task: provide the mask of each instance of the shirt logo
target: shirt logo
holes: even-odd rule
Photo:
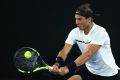
[[[75,40],[82,43],[88,44],[92,41],[87,42],[79,40]]]

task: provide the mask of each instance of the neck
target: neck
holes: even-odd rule
[[[84,34],[87,35],[89,33],[93,26],[93,23],[89,23],[91,24],[84,30]]]

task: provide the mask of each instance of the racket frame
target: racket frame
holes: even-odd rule
[[[39,67],[39,66],[33,70],[31,71],[24,71],[18,68],[17,69],[19,72],[24,73],[29,73],[36,72],[42,70],[47,70],[52,69],[52,67],[45,63],[41,56],[40,57],[40,53],[36,50],[34,48],[28,47],[23,47],[18,50],[19,52],[20,49],[29,48],[31,50],[32,50],[37,53],[38,57],[38,59],[41,59],[41,63],[45,66],[41,67]],[[17,51],[16,52],[17,54]],[[16,55],[16,54],[15,53],[15,55]]]

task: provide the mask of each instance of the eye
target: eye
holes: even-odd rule
[[[76,20],[82,21],[82,18],[77,18]]]
[[[83,19],[79,18],[77,19],[81,21]]]

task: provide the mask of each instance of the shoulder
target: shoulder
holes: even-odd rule
[[[76,28],[74,28],[70,31],[78,31],[79,29],[77,26]]]
[[[78,33],[80,31],[78,27],[74,28],[69,32],[72,33]]]
[[[94,25],[95,27],[95,31],[102,33],[107,32],[105,28],[102,26],[96,24]]]

